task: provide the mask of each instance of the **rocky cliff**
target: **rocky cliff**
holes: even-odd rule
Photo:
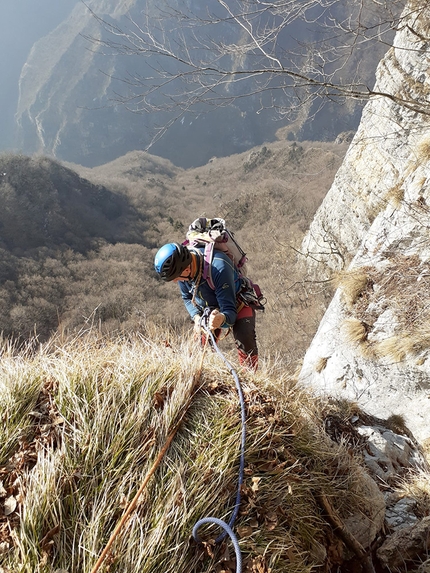
[[[402,417],[417,439],[424,443],[430,436],[430,300],[429,296],[430,276],[429,208],[430,200],[430,119],[426,105],[430,91],[429,67],[430,9],[425,3],[408,2],[394,44],[378,66],[375,90],[386,95],[371,100],[364,109],[361,123],[331,189],[317,213],[303,244],[310,274],[336,277],[339,286],[304,360],[299,379],[319,393],[344,397],[356,402],[371,414],[385,418],[394,415]]]

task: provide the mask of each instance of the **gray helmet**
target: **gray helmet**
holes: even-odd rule
[[[191,264],[192,257],[188,248],[178,243],[168,243],[159,249],[155,256],[154,263],[155,269],[163,281],[171,281],[180,276],[185,269]]]

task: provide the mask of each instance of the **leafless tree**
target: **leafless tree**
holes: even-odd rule
[[[127,93],[118,95],[118,99],[135,112],[167,112],[169,119],[160,129],[158,136],[187,112],[199,113],[235,103],[244,98],[253,98],[259,110],[272,108],[292,122],[304,114],[315,113],[327,100],[348,101],[364,101],[376,96],[384,96],[420,113],[430,114],[430,105],[393,94],[377,92],[371,86],[375,64],[375,52],[380,55],[391,46],[396,31],[407,25],[414,32],[416,22],[430,16],[427,0],[410,0],[405,10],[405,0],[213,0],[203,3],[186,0],[165,0],[155,8],[148,2],[147,12],[130,15],[126,29],[112,20],[100,20],[106,34],[98,42],[110,54],[145,58],[144,72],[134,71],[122,79],[127,85]],[[430,38],[421,38],[421,44]]]

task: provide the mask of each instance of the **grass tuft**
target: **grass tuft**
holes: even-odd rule
[[[418,364],[424,363],[430,350],[430,337],[429,333],[430,317],[430,308],[428,304],[428,283],[430,275],[430,269],[427,261],[421,261],[417,255],[398,255],[387,259],[380,269],[367,267],[355,270],[338,279],[350,316],[345,322],[344,329],[348,341],[359,344],[362,355],[367,359],[384,358],[398,363],[409,357],[414,357]],[[376,324],[378,328],[374,331]]]
[[[407,355],[412,349],[412,344],[410,338],[401,338],[397,336],[392,336],[381,341],[375,344],[374,347],[375,354],[380,358],[385,358],[393,362],[400,362],[404,361]]]
[[[326,368],[329,357],[322,357],[318,359],[314,367],[316,372],[319,373],[320,373]]]
[[[395,208],[399,208],[403,202],[405,193],[402,185],[398,184],[389,190],[387,194],[386,200],[392,204]]]
[[[342,292],[342,295],[348,308],[351,309],[358,299],[366,289],[370,281],[369,274],[369,267],[360,267],[340,273],[336,277],[335,281]]]
[[[398,488],[398,495],[401,497],[408,497],[414,499],[416,502],[417,508],[416,512],[419,517],[423,518],[430,515],[430,485],[428,473],[422,470],[418,470],[401,482]]]
[[[111,572],[180,573],[235,570],[228,540],[215,547],[213,541],[219,532],[212,525],[199,532],[205,543],[198,546],[191,538],[192,527],[202,517],[213,516],[228,520],[233,510],[237,488],[241,426],[240,409],[234,380],[215,352],[197,350],[190,339],[174,341],[169,332],[152,331],[151,336],[108,337],[87,334],[68,341],[52,340],[49,345],[26,352],[3,348],[0,374],[2,414],[10,417],[3,427],[4,444],[0,456],[0,480],[18,505],[11,515],[0,517],[0,564],[7,573],[50,573],[61,570],[71,573],[90,572],[125,510],[142,483],[171,430],[191,398],[185,417],[158,469],[152,477],[127,525],[115,542],[104,566]],[[325,521],[320,499],[328,499],[342,520],[362,506],[362,469],[345,444],[336,444],[328,438],[316,412],[324,408],[277,365],[263,364],[258,374],[240,375],[247,408],[246,464],[240,512],[235,524],[244,561],[244,572],[307,573],[328,564],[333,536],[330,525]]]
[[[348,342],[355,345],[359,345],[365,342],[367,337],[367,330],[363,322],[355,318],[349,318],[344,320],[342,324],[342,328],[345,337]]]
[[[427,163],[430,159],[430,138],[426,137],[420,141],[420,142],[417,147],[417,156],[418,160],[422,163]]]

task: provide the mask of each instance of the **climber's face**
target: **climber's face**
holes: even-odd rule
[[[172,282],[186,281],[190,280],[191,272],[191,265],[190,265],[184,269],[181,274],[181,275],[172,280],[174,281]]]

